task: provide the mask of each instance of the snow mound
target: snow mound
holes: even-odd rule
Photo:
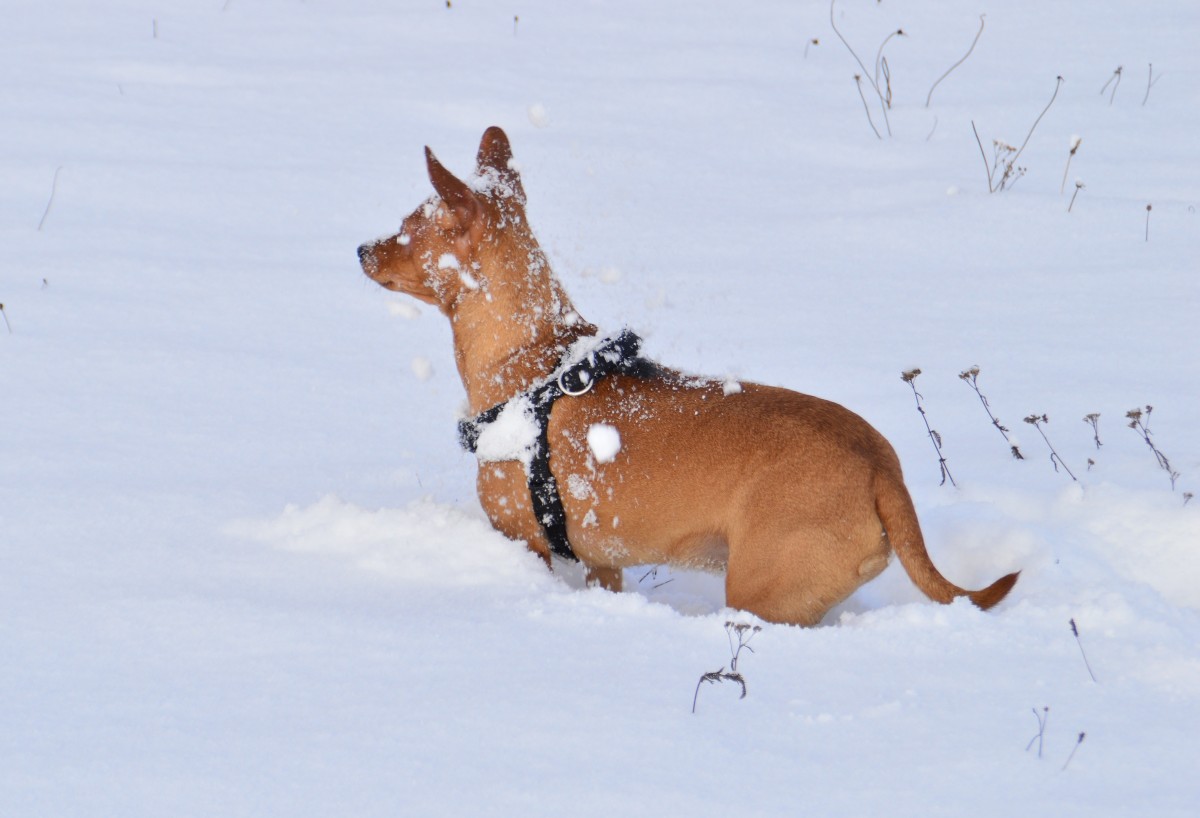
[[[328,555],[347,561],[361,569],[398,581],[435,587],[515,584],[520,587],[549,582],[545,566],[521,544],[510,541],[494,530],[486,520],[453,507],[422,498],[401,509],[366,509],[331,495],[306,508],[290,504],[274,519],[237,521],[227,526],[227,533],[287,551]]]

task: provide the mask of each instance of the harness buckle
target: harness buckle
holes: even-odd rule
[[[572,390],[567,387],[564,378],[573,370],[566,370],[558,376],[557,383],[558,387],[565,395],[573,397],[581,396],[589,392],[594,385],[596,379],[585,369],[580,371],[581,379],[584,378],[582,387],[577,390]]]

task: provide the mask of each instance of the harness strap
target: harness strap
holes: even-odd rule
[[[649,377],[656,371],[655,365],[639,356],[641,339],[631,331],[623,330],[617,338],[605,341],[577,362],[560,370],[559,374],[506,402],[490,408],[475,418],[459,421],[459,439],[463,448],[472,453],[476,452],[479,438],[485,428],[494,421],[511,401],[529,397],[539,433],[527,469],[527,481],[533,511],[546,536],[555,555],[574,561],[579,560],[571,547],[567,533],[567,522],[556,480],[550,468],[549,422],[554,403],[563,396],[582,396],[604,377],[615,374]]]

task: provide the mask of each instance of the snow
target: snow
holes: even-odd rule
[[[597,463],[603,464],[613,462],[621,449],[621,440],[619,432],[614,425],[600,423],[589,425],[586,438],[590,450]]]
[[[432,363],[429,359],[423,356],[416,356],[412,359],[411,366],[414,374],[420,381],[428,381],[432,376],[434,371]]]
[[[476,445],[476,455],[481,463],[516,460],[521,462],[528,468],[537,449],[539,433],[539,426],[531,398],[527,395],[521,395],[507,402],[493,421],[482,426]]]
[[[828,3],[633,3],[358,3],[18,0],[1,30],[0,302],[12,332],[0,326],[0,656],[0,811],[12,816],[489,815],[1119,815],[1190,816],[1200,800],[1194,733],[1200,721],[1200,499],[1183,500],[1200,487],[1199,252],[1200,11],[1192,2],[1002,3],[836,2],[837,27],[868,62],[884,39],[894,95],[890,139],[872,134],[852,77],[862,70],[831,30]],[[455,417],[463,396],[443,315],[409,307],[362,276],[353,251],[430,198],[423,146],[469,176],[481,133],[493,123],[507,129],[522,174],[531,223],[582,316],[600,326],[636,329],[648,356],[684,370],[789,386],[843,403],[880,429],[898,450],[934,561],[957,584],[977,587],[1020,568],[1014,593],[993,612],[929,603],[895,563],[811,630],[765,625],[738,661],[748,696],[731,683],[695,686],[731,660],[724,622],[755,619],[725,608],[719,577],[652,567],[627,570],[625,594],[589,588],[577,567],[545,564],[489,528],[474,496],[476,462],[456,446]],[[1065,81],[1019,158],[1027,173],[1004,193],[989,194],[973,120],[989,158],[993,138],[1020,146],[1061,74]],[[959,487],[940,486],[937,460],[901,370],[918,367],[923,405]],[[1017,462],[957,373],[974,364],[993,413],[1023,440]],[[1179,474],[1176,489],[1124,413],[1153,404],[1152,439]],[[530,438],[519,412],[493,456],[521,456]],[[1078,482],[1053,467],[1043,440],[1021,420],[1034,414]],[[987,13],[976,50],[924,100],[931,84],[965,52]],[[1042,754],[1027,749],[1048,706]],[[1100,449],[1082,418],[1099,412]],[[1121,64],[1123,83],[1097,93]]]

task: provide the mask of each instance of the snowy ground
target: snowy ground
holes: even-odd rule
[[[835,34],[824,2],[423,2],[12,0],[1,28],[0,297],[0,423],[0,814],[17,816],[468,815],[1195,815],[1200,689],[1200,498],[1200,475],[1199,254],[1200,8],[1189,2],[837,2],[838,27],[871,70],[884,37],[894,96],[890,139],[873,135],[852,77],[863,71]],[[363,279],[353,249],[393,228],[429,191],[420,150],[429,143],[452,170],[468,172],[480,133],[491,123],[507,128],[523,170],[533,224],[583,315],[607,328],[635,327],[653,357],[684,369],[782,384],[843,402],[877,426],[899,450],[936,562],[952,580],[970,587],[1022,568],[1012,596],[992,613],[926,602],[895,565],[813,630],[766,626],[739,662],[750,692],[705,685],[691,714],[698,677],[729,662],[723,603],[719,579],[631,570],[626,595],[580,589],[489,529],[473,496],[474,462],[456,448],[453,421],[462,398],[443,318]],[[972,130],[1020,146],[1062,75],[1065,81],[1020,158],[1027,172],[1011,190],[990,195]],[[901,371],[912,368],[958,487],[940,486],[937,461]],[[1017,436],[1027,459],[1017,463],[958,373],[975,364],[994,412]],[[1123,415],[1150,403],[1153,440],[1180,475],[1175,488]],[[1078,483],[1053,468],[1041,436],[1021,419],[1034,413]],[[924,101],[932,82],[967,50],[985,12],[987,25],[973,54]],[[1049,706],[1042,757],[1027,747]],[[1071,137],[1083,139],[1060,194]],[[1099,412],[1100,450],[1082,417]]]

